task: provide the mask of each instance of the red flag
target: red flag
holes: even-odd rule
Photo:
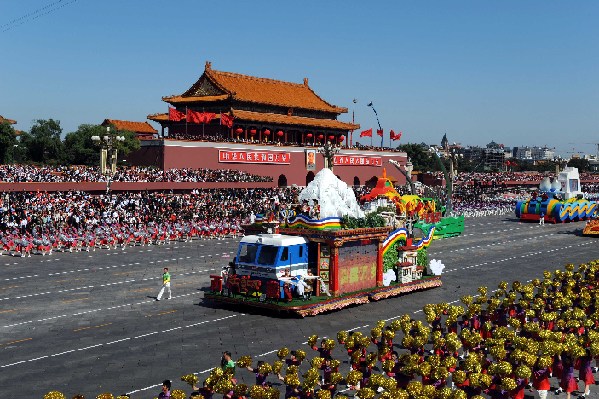
[[[187,122],[192,123],[203,123],[203,120],[202,113],[194,111],[188,109],[187,112]]]
[[[391,140],[396,141],[396,140],[400,140],[401,136],[402,136],[402,132],[399,132],[397,135],[392,129],[390,132],[390,136]]]
[[[383,129],[377,129],[377,134],[378,136],[383,137]]]
[[[187,110],[187,122],[194,123],[210,123],[210,121],[216,117],[216,113],[208,113],[202,112],[202,113],[190,110]]]
[[[364,131],[362,131],[360,133],[360,137],[372,137],[372,130],[373,130],[372,128]]]
[[[233,125],[234,118],[232,115],[224,114],[221,113],[221,117],[220,120],[221,124],[226,126],[230,129]]]
[[[175,108],[169,107],[169,120],[178,122],[179,121],[183,120],[186,116],[185,113],[177,110]]]
[[[212,122],[210,121],[216,117],[216,114],[215,113],[202,113],[202,123],[210,124],[208,123]]]

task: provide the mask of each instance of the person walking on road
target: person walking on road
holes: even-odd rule
[[[541,211],[540,215],[539,224],[540,225],[544,225],[544,219],[545,215],[544,212]]]
[[[166,289],[167,292],[168,290],[168,299],[171,299],[170,276],[171,277],[168,271],[169,269],[165,267],[163,271],[162,280],[163,282],[161,290],[160,290],[156,299],[158,301],[160,301]]]

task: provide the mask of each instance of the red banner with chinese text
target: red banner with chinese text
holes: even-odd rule
[[[219,162],[224,163],[247,163],[262,164],[266,163],[273,164],[290,164],[290,153],[284,152],[254,151],[226,150],[219,150]]]
[[[352,155],[335,155],[334,160],[334,165],[337,166],[382,166],[382,158],[380,157],[355,156]]]

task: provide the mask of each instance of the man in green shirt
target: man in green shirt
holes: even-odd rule
[[[171,277],[168,271],[168,268],[165,267],[163,271],[162,280],[163,282],[162,287],[156,299],[158,301],[160,301],[165,290],[165,288],[168,292],[168,299],[171,299],[170,276]]]

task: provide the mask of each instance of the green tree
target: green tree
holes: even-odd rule
[[[14,128],[10,124],[5,122],[0,124],[0,163],[4,164],[14,161],[14,155],[15,147],[17,144],[16,134]]]
[[[579,158],[573,158],[568,161],[567,166],[572,167],[577,167],[579,172],[585,172],[589,170],[590,166],[589,167],[589,162],[587,159]]]
[[[62,163],[64,154],[63,151],[63,144],[61,140],[62,129],[59,121],[51,119],[45,120],[40,119],[35,122],[29,133],[24,133],[21,137],[21,142],[26,149],[27,155],[33,162],[46,163]]]
[[[398,150],[406,152],[411,161],[413,165],[413,169],[419,171],[431,171],[437,169],[435,162],[428,148],[425,144],[416,144],[411,143],[398,146]]]
[[[65,150],[65,162],[68,164],[95,166],[99,164],[100,157],[98,148],[90,137],[95,136],[101,136],[105,134],[105,128],[99,125],[83,124],[78,127],[77,131],[69,133],[65,136],[64,142]]]
[[[130,153],[130,152],[138,150],[140,147],[140,142],[135,133],[134,132],[122,130],[123,131],[117,131],[117,134],[123,136],[125,140],[117,143],[117,148],[121,157]]]

